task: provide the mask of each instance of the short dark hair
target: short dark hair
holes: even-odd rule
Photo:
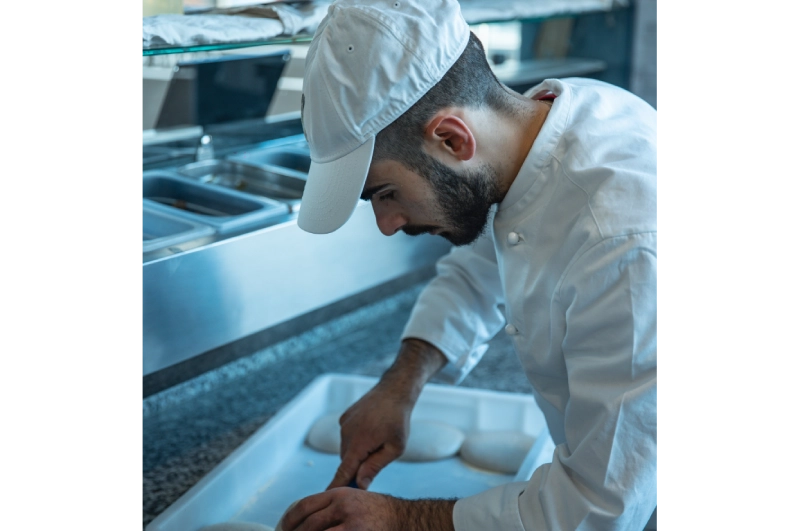
[[[459,58],[438,83],[400,117],[378,133],[373,154],[373,161],[390,159],[399,161],[409,169],[425,177],[430,163],[429,158],[421,149],[425,127],[429,120],[442,108],[453,106],[479,108],[486,105],[495,110],[505,113],[512,113],[513,109],[509,95],[496,77],[488,64],[483,46],[474,33],[470,32],[469,42]]]

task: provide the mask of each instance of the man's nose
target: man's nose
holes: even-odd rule
[[[409,221],[399,210],[388,205],[377,204],[374,200],[372,205],[376,220],[379,229],[384,235],[389,236],[393,235],[405,225]]]

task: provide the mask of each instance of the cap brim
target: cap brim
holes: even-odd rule
[[[324,234],[332,232],[341,227],[352,215],[363,190],[373,153],[375,138],[371,136],[366,142],[353,151],[337,160],[325,163],[311,162],[298,216],[298,225],[302,230],[316,234]]]

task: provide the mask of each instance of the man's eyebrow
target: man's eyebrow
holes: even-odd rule
[[[388,186],[388,184],[384,184],[364,189],[360,197],[361,200],[366,201],[370,201],[373,195],[377,193]]]

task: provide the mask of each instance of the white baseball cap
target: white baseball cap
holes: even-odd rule
[[[307,232],[319,234],[330,233],[341,227],[352,216],[363,189],[372,157],[376,135],[399,117],[431,89],[444,75],[461,55],[469,40],[470,30],[462,16],[458,0],[338,0],[332,4],[316,32],[306,57],[303,90],[302,123],[310,147],[311,163],[298,217],[298,226]]]

